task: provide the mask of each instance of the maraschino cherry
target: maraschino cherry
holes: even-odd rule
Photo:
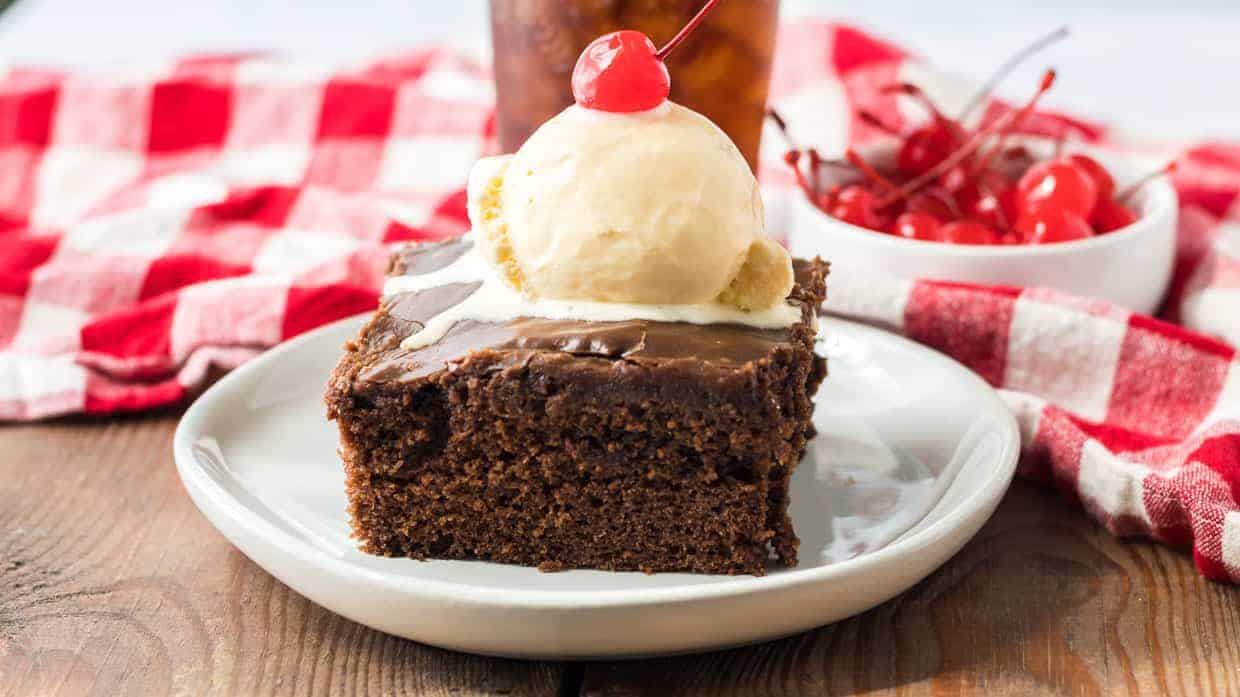
[[[999,233],[995,230],[979,222],[970,220],[963,220],[949,223],[940,229],[938,239],[943,242],[970,245],[988,245],[997,244],[1001,241]]]
[[[941,223],[950,221],[960,217],[959,207],[950,193],[940,187],[930,186],[910,196],[905,207],[907,211],[925,213],[935,218]]]
[[[1073,154],[1068,156],[1067,160],[1088,175],[1093,181],[1097,189],[1097,194],[1100,201],[1111,198],[1115,192],[1115,183],[1113,178],[1105,168],[1093,158],[1083,154]]]
[[[900,214],[894,221],[891,232],[897,236],[912,239],[927,241],[940,241],[940,233],[941,224],[939,218],[924,212],[910,211]]]
[[[661,104],[668,96],[670,89],[670,76],[664,63],[656,57],[657,50],[649,38],[636,30],[621,30],[600,37],[587,46],[576,63],[572,76],[572,90],[577,103],[582,107],[611,112],[632,112],[648,110]]]
[[[994,229],[1008,229],[1017,216],[1017,198],[1015,189],[1007,178],[992,170],[987,170],[965,182],[955,193],[955,197],[964,216],[982,223]]]
[[[902,173],[912,176],[923,174],[947,158],[960,145],[951,131],[936,123],[920,127],[908,134],[898,153],[897,166]]]
[[[1071,210],[1058,206],[1048,205],[1041,208],[1026,212],[1017,220],[1014,230],[1028,244],[1047,244],[1085,239],[1093,236],[1094,232],[1086,220]]]
[[[1122,203],[1109,199],[1100,199],[1090,221],[1097,233],[1101,234],[1114,231],[1135,222],[1138,217]]]
[[[900,93],[917,100],[930,115],[930,120],[926,125],[916,128],[905,137],[897,156],[897,166],[900,172],[909,176],[920,175],[933,168],[953,153],[960,145],[965,135],[957,122],[943,115],[931,99],[917,86],[906,83],[900,83],[889,88],[885,91]]]
[[[670,78],[665,62],[668,55],[697,27],[720,0],[708,0],[697,14],[665,45],[658,50],[648,37],[636,30],[621,30],[604,35],[591,42],[581,54],[574,68],[571,81],[574,98],[581,107],[616,113],[628,113],[648,110],[658,106],[668,97],[670,90]]]
[[[876,210],[876,195],[862,186],[850,185],[842,189],[836,197],[828,213],[838,219],[859,226],[874,229],[881,229],[883,225],[883,220]]]
[[[1039,208],[1051,206],[1072,212],[1086,220],[1091,216],[1099,198],[1099,193],[1095,178],[1079,165],[1065,158],[1061,158],[1036,163],[1021,177],[1017,186],[1019,207],[1023,213]]]

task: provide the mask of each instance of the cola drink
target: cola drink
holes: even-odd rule
[[[571,72],[580,53],[589,42],[603,34],[621,29],[634,29],[643,32],[659,47],[677,33],[701,7],[704,0],[490,0],[492,38],[497,96],[497,129],[503,151],[515,151],[540,124],[572,103]],[[778,16],[779,0],[724,0],[667,60],[671,79],[671,99],[709,117],[731,137],[752,167],[756,167]]]

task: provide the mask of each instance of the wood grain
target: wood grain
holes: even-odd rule
[[[851,620],[780,641],[704,655],[637,661],[564,665],[483,658],[439,650],[374,632],[319,608],[261,571],[224,541],[195,510],[179,484],[170,457],[176,413],[102,421],[78,420],[0,429],[0,695],[501,695],[1103,695],[1240,695],[1240,591],[1201,580],[1184,553],[1144,543],[1120,543],[1042,490],[1018,483],[979,536],[944,568],[904,596]]]
[[[316,695],[339,694],[480,695],[547,695],[559,690],[560,666],[482,658],[431,648],[369,630],[316,606],[267,575],[230,546],[193,507],[178,481],[170,455],[175,414],[101,422],[77,421],[25,427],[0,427],[0,695]]]
[[[1240,592],[1199,578],[1186,554],[1146,543],[1118,541],[1043,490],[1018,482],[980,535],[942,569],[904,595],[854,619],[774,643],[703,655],[587,667],[582,692],[587,695],[952,695],[1240,695]]]

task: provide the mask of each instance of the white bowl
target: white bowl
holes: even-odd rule
[[[861,228],[826,215],[799,193],[793,197],[793,216],[789,234],[789,249],[795,256],[821,256],[838,268],[852,268],[880,272],[901,278],[945,280],[990,285],[1053,287],[1079,296],[1101,298],[1141,313],[1150,314],[1157,310],[1171,278],[1175,246],[1178,199],[1170,182],[1164,177],[1146,183],[1132,201],[1138,220],[1125,228],[1085,240],[1045,245],[991,246],[959,245],[906,239]],[[1119,189],[1158,166],[1095,148],[1073,145],[1066,151],[1083,153],[1095,158],[1111,172]],[[894,147],[888,144],[862,153],[879,164],[893,157]],[[1026,140],[1022,142],[1040,157],[1049,155],[1053,146],[1045,141]]]

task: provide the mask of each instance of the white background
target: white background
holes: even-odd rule
[[[1056,0],[1005,7],[988,1],[940,0],[932,2],[785,0],[785,16],[815,13],[847,18],[907,46],[949,71],[981,78],[1018,47],[1058,25],[1070,25],[1075,35],[1044,54],[1007,82],[1001,92],[1015,96],[1026,95],[1041,69],[1051,64],[1060,70],[1060,80],[1047,103],[1164,138],[1214,135],[1240,139],[1240,0]],[[0,61],[100,68],[165,59],[181,53],[206,50],[271,49],[314,62],[347,62],[429,40],[485,43],[486,5],[484,0],[22,0],[0,18]]]

